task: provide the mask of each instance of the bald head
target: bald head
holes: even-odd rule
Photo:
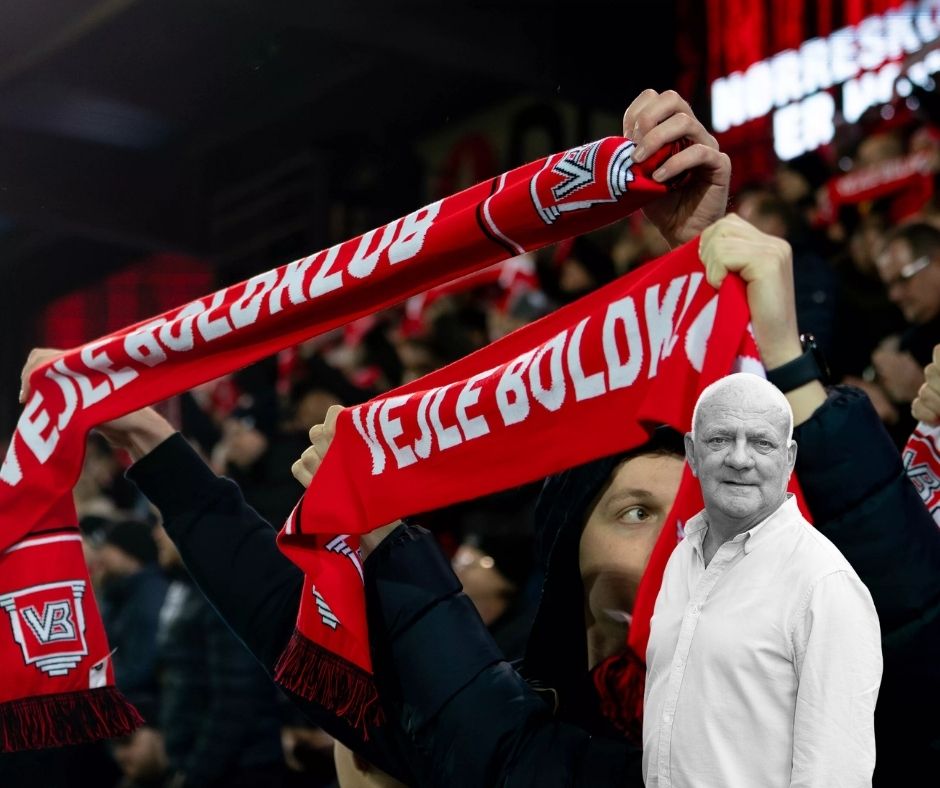
[[[699,480],[710,524],[727,538],[749,529],[773,513],[785,502],[787,485],[796,457],[796,443],[792,440],[793,416],[789,403],[780,391],[761,377],[745,373],[738,373],[724,378],[707,387],[698,400],[693,415],[693,431],[686,436],[687,458],[691,469]]]
[[[793,429],[793,415],[791,406],[785,396],[779,389],[762,377],[749,373],[742,372],[729,375],[714,382],[705,388],[697,401],[693,411],[692,426],[692,434],[693,440],[699,428],[703,415],[709,412],[711,403],[722,407],[728,405],[743,404],[764,409],[772,416],[775,412],[785,425],[785,438],[788,443],[792,439]]]

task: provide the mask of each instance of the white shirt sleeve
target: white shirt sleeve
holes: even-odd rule
[[[881,638],[878,618],[868,590],[851,571],[836,571],[819,579],[809,591],[802,607],[796,615],[792,635],[796,670],[799,679],[794,720],[791,787],[848,788],[870,786],[875,762],[874,710],[882,674]]]

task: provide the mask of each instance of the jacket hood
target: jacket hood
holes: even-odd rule
[[[674,453],[682,453],[683,439],[680,433],[668,427],[655,429],[650,440],[638,447],[569,469],[546,479],[535,509],[536,549],[538,558],[545,570],[545,579],[538,608],[526,649],[523,670],[525,677],[537,684],[554,689],[558,694],[558,713],[563,718],[585,722],[597,719],[595,696],[588,669],[584,591],[579,562],[580,538],[594,501],[603,490],[615,469],[625,460],[638,455],[665,450]]]

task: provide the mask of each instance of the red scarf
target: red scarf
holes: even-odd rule
[[[929,201],[933,194],[933,175],[931,171],[931,154],[924,152],[916,152],[905,156],[877,163],[832,179],[825,185],[825,201],[820,219],[826,223],[835,221],[842,206],[860,203],[896,194],[891,210],[891,220],[897,222],[917,212]]]
[[[87,432],[94,426],[163,399],[434,286],[521,253],[616,221],[667,190],[648,176],[674,151],[666,149],[636,167],[632,161],[632,142],[614,136],[536,161],[425,207],[362,236],[283,266],[72,350],[31,374],[30,393],[0,473],[0,751],[78,743],[128,733],[141,721],[113,685],[113,668],[79,545],[71,488],[79,474]]]
[[[687,432],[696,398],[706,385],[733,370],[738,362],[760,370],[753,341],[747,330],[748,313],[742,281],[730,276],[719,294],[705,282],[696,241],[451,365],[339,415],[334,440],[309,489],[279,535],[280,548],[306,573],[296,630],[277,667],[276,679],[291,691],[330,708],[361,729],[380,720],[376,691],[372,684],[358,535],[409,514],[427,511],[531,481],[587,461],[629,449],[647,440],[647,425],[663,423]],[[665,565],[683,522],[703,508],[697,482],[687,473],[638,595],[628,642],[636,654],[645,655],[652,609]],[[630,696],[635,719],[642,702],[643,673],[634,671]]]
[[[940,525],[940,425],[932,426],[920,421],[903,449],[902,457],[905,469],[921,498],[936,522]]]

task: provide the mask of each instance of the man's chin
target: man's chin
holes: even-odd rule
[[[757,485],[728,482],[721,482],[719,485],[719,495],[732,499],[753,500],[759,499],[759,488]]]
[[[727,517],[733,519],[743,519],[748,518],[759,512],[761,508],[761,502],[758,496],[738,493],[734,493],[730,495],[719,496],[715,502],[719,511]]]

